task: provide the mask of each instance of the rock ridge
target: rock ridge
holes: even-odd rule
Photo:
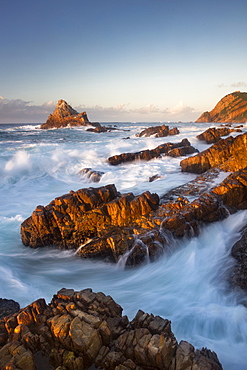
[[[171,329],[171,322],[159,316],[155,316],[139,310],[133,320],[129,321],[128,316],[122,316],[122,308],[110,297],[101,292],[95,293],[90,288],[79,291],[63,288],[54,295],[49,305],[41,298],[17,312],[4,318],[0,323],[0,368],[4,370],[28,370],[43,369],[58,370],[62,369],[71,370],[87,369],[92,368],[123,370],[133,369],[140,370],[160,369],[175,370],[187,369],[210,370],[222,370],[222,367],[215,353],[206,348],[196,349],[190,344],[183,340],[178,343]]]

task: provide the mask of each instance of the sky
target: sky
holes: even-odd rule
[[[0,123],[43,123],[54,109],[58,100],[63,99],[79,112],[86,111],[90,121],[107,122],[125,121],[158,122],[195,121],[205,110],[211,110],[222,97],[236,90],[247,91],[247,70],[246,66],[247,54],[247,0],[241,0],[69,0],[2,0],[0,10]]]

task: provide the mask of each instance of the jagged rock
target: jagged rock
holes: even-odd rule
[[[162,154],[169,156],[175,157],[179,156],[194,153],[199,151],[191,146],[189,141],[187,139],[183,139],[180,143],[166,143],[160,145],[154,149],[150,150],[149,149],[138,152],[132,153],[121,153],[123,154],[113,156],[108,158],[109,163],[112,165],[118,165],[125,162],[129,162],[137,160],[152,160],[150,159],[161,157]]]
[[[179,345],[171,329],[171,322],[159,316],[152,315],[139,310],[134,319],[130,322],[127,316],[122,316],[122,308],[111,297],[101,293],[95,293],[89,288],[75,293],[73,289],[62,288],[54,297],[48,306],[42,298],[21,310],[18,316],[25,317],[28,311],[28,320],[23,324],[19,324],[16,314],[11,316],[0,322],[0,336],[5,335],[5,342],[0,345],[0,369],[10,369],[31,370],[40,369],[60,369],[73,370],[95,368],[106,369],[164,369],[179,370],[189,368],[201,370],[221,370],[222,367],[215,353],[205,348],[196,351],[193,346],[182,340]]]
[[[118,262],[120,258],[125,261],[127,265],[133,265],[145,262],[148,256],[152,262],[164,252],[169,242],[169,235],[175,237],[192,236],[198,234],[199,226],[203,224],[220,220],[228,216],[229,212],[247,208],[247,168],[228,176],[223,182],[211,189],[208,181],[207,187],[201,186],[202,177],[198,177],[198,190],[195,182],[191,187],[191,194],[198,197],[191,201],[185,197],[176,197],[174,192],[160,198],[155,194],[147,192],[135,197],[132,193],[120,195],[113,184],[98,188],[81,189],[57,198],[45,207],[39,205],[29,218],[21,224],[21,234],[24,245],[32,247],[39,247],[53,245],[62,248],[75,248],[81,257],[99,258],[107,261]],[[209,177],[213,177],[211,171]]]
[[[75,126],[86,126],[88,125],[93,126],[100,127],[100,123],[91,123],[88,119],[86,112],[79,113],[75,110],[65,101],[61,99],[62,100],[59,100],[54,111],[48,118],[46,122],[39,127],[42,129],[46,129],[66,127]]]
[[[104,173],[105,172],[100,171],[96,171],[91,169],[92,168],[84,168],[79,172],[79,174],[83,175],[88,179],[93,182],[99,182],[101,178]]]
[[[231,129],[227,127],[216,128],[214,127],[215,128],[210,128],[203,132],[202,134],[198,135],[197,134],[197,139],[206,141],[206,143],[210,144],[218,142],[221,138],[222,136],[226,136],[230,134],[232,132],[241,132],[241,130],[239,129]]]
[[[207,111],[202,114],[195,122],[215,122],[245,123],[247,120],[247,93],[245,92],[236,91],[227,95],[220,100],[217,104],[214,109],[209,112]]]
[[[240,239],[233,245],[231,252],[232,256],[236,259],[237,263],[232,272],[232,278],[231,280],[234,287],[239,287],[242,289],[246,290],[247,288],[247,225],[242,231],[242,235]]]
[[[14,313],[18,311],[19,311],[20,307],[19,303],[14,301],[15,300],[4,299],[0,298],[0,319],[2,319],[4,317]]]
[[[164,137],[166,136],[179,134],[179,130],[175,127],[171,129],[170,130],[169,126],[163,125],[160,126],[150,127],[144,130],[137,134],[135,135],[138,137],[148,137],[152,136],[157,137]]]
[[[215,144],[206,150],[194,156],[185,159],[180,162],[181,169],[185,172],[191,172],[200,174],[206,171],[211,168],[218,166],[221,170],[226,171],[236,171],[246,167],[247,165],[247,132],[234,138],[231,136],[225,139],[221,139]]]

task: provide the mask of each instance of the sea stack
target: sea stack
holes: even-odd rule
[[[202,114],[195,122],[206,122],[229,123],[245,123],[247,120],[247,92],[236,91],[227,95],[220,100],[217,104],[214,109],[209,112],[207,111]]]
[[[40,126],[41,129],[62,128],[72,126],[97,126],[100,124],[96,123],[91,123],[88,118],[86,112],[79,113],[74,109],[65,101],[61,99],[62,100],[59,100],[53,113],[49,115],[49,116],[46,122]]]

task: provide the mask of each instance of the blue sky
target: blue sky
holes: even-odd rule
[[[224,95],[236,90],[247,91],[247,71],[246,67],[247,53],[247,0],[169,0],[71,0],[70,2],[62,0],[3,0],[0,9],[1,36],[0,43],[0,122],[44,122],[53,109],[58,99],[63,99],[80,111],[86,110],[91,121],[194,121],[204,110],[211,110]]]

